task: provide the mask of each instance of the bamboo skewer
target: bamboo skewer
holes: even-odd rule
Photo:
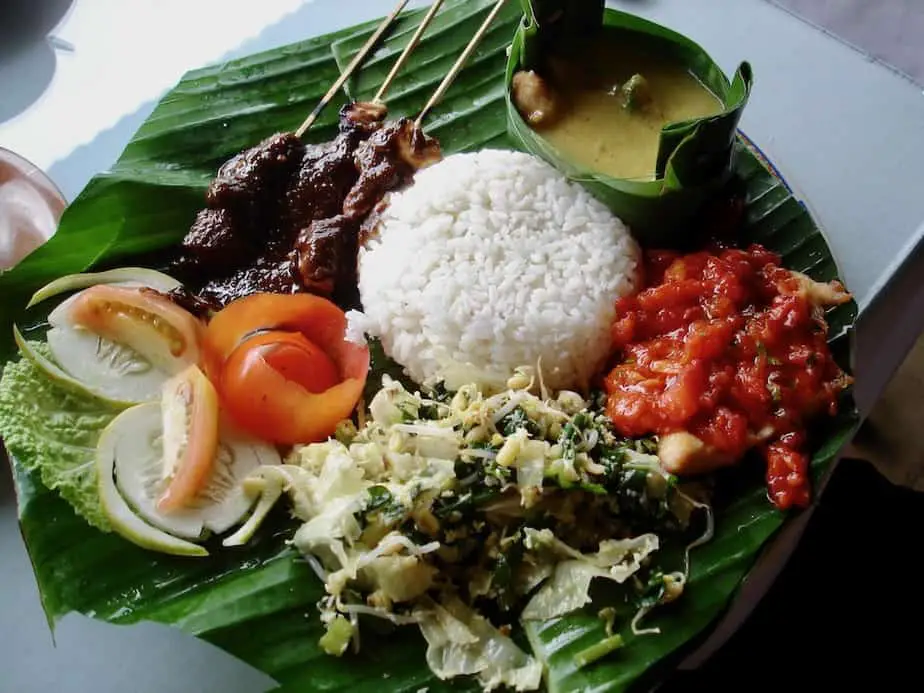
[[[423,120],[430,110],[444,95],[466,62],[489,29],[491,24],[505,4],[506,0],[498,0],[493,8],[471,40],[424,107],[415,121],[415,127],[420,128]]]
[[[367,55],[407,4],[408,0],[399,0],[392,12],[385,18],[376,30],[359,51],[347,67],[308,116],[295,133],[297,137],[301,137],[313,124],[320,114]]]
[[[430,7],[414,34],[393,66],[371,102],[376,103],[381,103],[384,96],[396,76],[420,41],[423,34],[442,5],[445,0],[436,0]]]

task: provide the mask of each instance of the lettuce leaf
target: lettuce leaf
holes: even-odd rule
[[[97,442],[102,431],[120,410],[92,396],[81,396],[54,383],[29,361],[23,359],[8,363],[0,380],[0,435],[10,455],[29,471],[38,471],[45,486],[56,491],[74,507],[75,511],[92,525],[103,531],[110,531],[109,524],[101,508],[98,495],[95,456]],[[46,344],[33,342],[33,347],[43,355],[50,355]]]

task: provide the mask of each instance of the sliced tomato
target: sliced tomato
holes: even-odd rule
[[[168,512],[179,510],[190,504],[208,483],[218,451],[219,435],[219,398],[214,386],[197,366],[193,365],[165,383],[162,400],[164,477],[168,485],[156,504],[159,511]]]
[[[334,303],[312,295],[255,294],[231,303],[214,317],[206,329],[205,341],[209,374],[218,387],[224,406],[239,425],[265,440],[283,444],[309,443],[323,440],[332,435],[339,421],[350,416],[363,391],[369,366],[369,348],[345,341],[346,316]]]
[[[226,408],[239,424],[263,439],[282,444],[310,443],[323,440],[332,434],[340,421],[350,416],[363,390],[366,376],[348,378],[321,392],[312,392],[295,379],[289,379],[272,363],[274,344],[253,344],[258,340],[248,340],[233,353],[225,365],[222,380],[222,395]],[[306,355],[302,365],[307,369],[314,365]]]
[[[109,285],[96,285],[81,292],[67,305],[67,316],[74,326],[82,327],[110,341],[129,346],[165,372],[176,373],[199,361],[199,344],[202,326],[194,316],[157,292],[141,287],[129,287]]]
[[[287,380],[298,384],[312,394],[322,393],[338,384],[341,380],[337,366],[329,356],[302,334],[277,331],[272,331],[259,334],[245,341],[246,347],[251,350],[258,350],[263,360],[273,369]]]
[[[261,331],[279,331],[303,334],[309,340],[333,357],[343,341],[346,327],[345,313],[333,303],[320,297],[309,294],[280,294],[256,293],[234,301],[216,314],[209,323],[206,333],[206,341],[214,359],[223,363],[243,340]]]

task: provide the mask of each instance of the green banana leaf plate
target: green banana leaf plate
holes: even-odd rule
[[[20,522],[50,626],[68,612],[79,612],[117,625],[149,620],[167,624],[212,643],[273,677],[285,691],[476,690],[474,681],[440,682],[429,672],[423,657],[423,641],[412,628],[365,636],[363,651],[344,660],[325,656],[317,644],[323,630],[313,610],[323,587],[285,541],[293,524],[281,511],[250,546],[238,551],[215,548],[207,559],[180,559],[146,551],[89,524],[71,508],[86,506],[82,490],[99,427],[113,415],[107,410],[80,411],[86,425],[78,441],[56,425],[56,413],[69,405],[66,395],[30,399],[30,393],[14,392],[1,405],[21,411],[21,426],[4,429],[16,488]],[[157,253],[180,240],[202,203],[205,189],[220,162],[275,131],[295,129],[376,26],[372,23],[187,74],[157,107],[110,170],[95,177],[65,213],[56,236],[12,270],[0,276],[0,332],[10,336],[13,322],[27,326],[36,319],[22,310],[33,290],[56,277],[93,268],[156,263]],[[760,470],[741,474],[733,500],[717,508],[715,539],[693,552],[689,587],[681,600],[651,617],[663,634],[632,639],[623,650],[587,668],[577,668],[572,655],[602,637],[604,625],[592,608],[539,625],[527,634],[534,652],[546,663],[548,691],[618,691],[659,679],[725,612],[759,554],[788,519],[768,503]],[[508,136],[505,97],[506,51],[521,20],[518,6],[508,3],[447,95],[429,118],[428,132],[440,140],[446,152],[517,146]],[[824,281],[837,277],[837,267],[825,239],[802,204],[747,141],[738,138],[735,172],[747,199],[744,240],[763,243],[782,254],[787,265]],[[417,113],[493,5],[486,0],[449,0],[390,92],[391,115]],[[340,99],[370,98],[422,17],[419,11],[405,14]],[[817,433],[812,466],[817,483],[854,432],[855,420],[848,405],[841,416]],[[856,306],[849,303],[829,313],[830,335],[846,361]],[[42,475],[36,469],[36,457],[50,450],[68,460],[67,475]],[[310,141],[330,139],[336,131],[336,108],[330,107],[309,134]],[[13,340],[6,339],[0,357],[14,363]]]

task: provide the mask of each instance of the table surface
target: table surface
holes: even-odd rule
[[[626,0],[614,4],[673,26],[703,44],[729,72],[743,57],[752,62],[758,80],[741,127],[763,148],[820,221],[862,310],[857,332],[857,399],[865,414],[924,326],[924,285],[913,277],[924,263],[924,198],[910,173],[924,157],[924,101],[920,88],[866,55],[763,0],[650,0],[642,2]],[[221,0],[132,0],[78,0],[53,33],[64,48],[34,47],[34,53],[0,65],[0,143],[46,169],[68,198],[73,198],[93,174],[108,167],[160,96],[187,69],[295,41],[387,13],[393,0],[367,0],[345,4],[336,0],[260,0],[240,12]],[[74,615],[63,619],[56,631],[56,649],[46,628],[27,556],[16,528],[14,496],[5,469],[0,477],[0,553],[2,557],[0,693],[38,691],[188,691],[192,680],[197,691],[256,692],[271,688],[269,679],[208,645],[153,623],[119,629]],[[27,106],[37,85],[47,85],[42,95]]]

